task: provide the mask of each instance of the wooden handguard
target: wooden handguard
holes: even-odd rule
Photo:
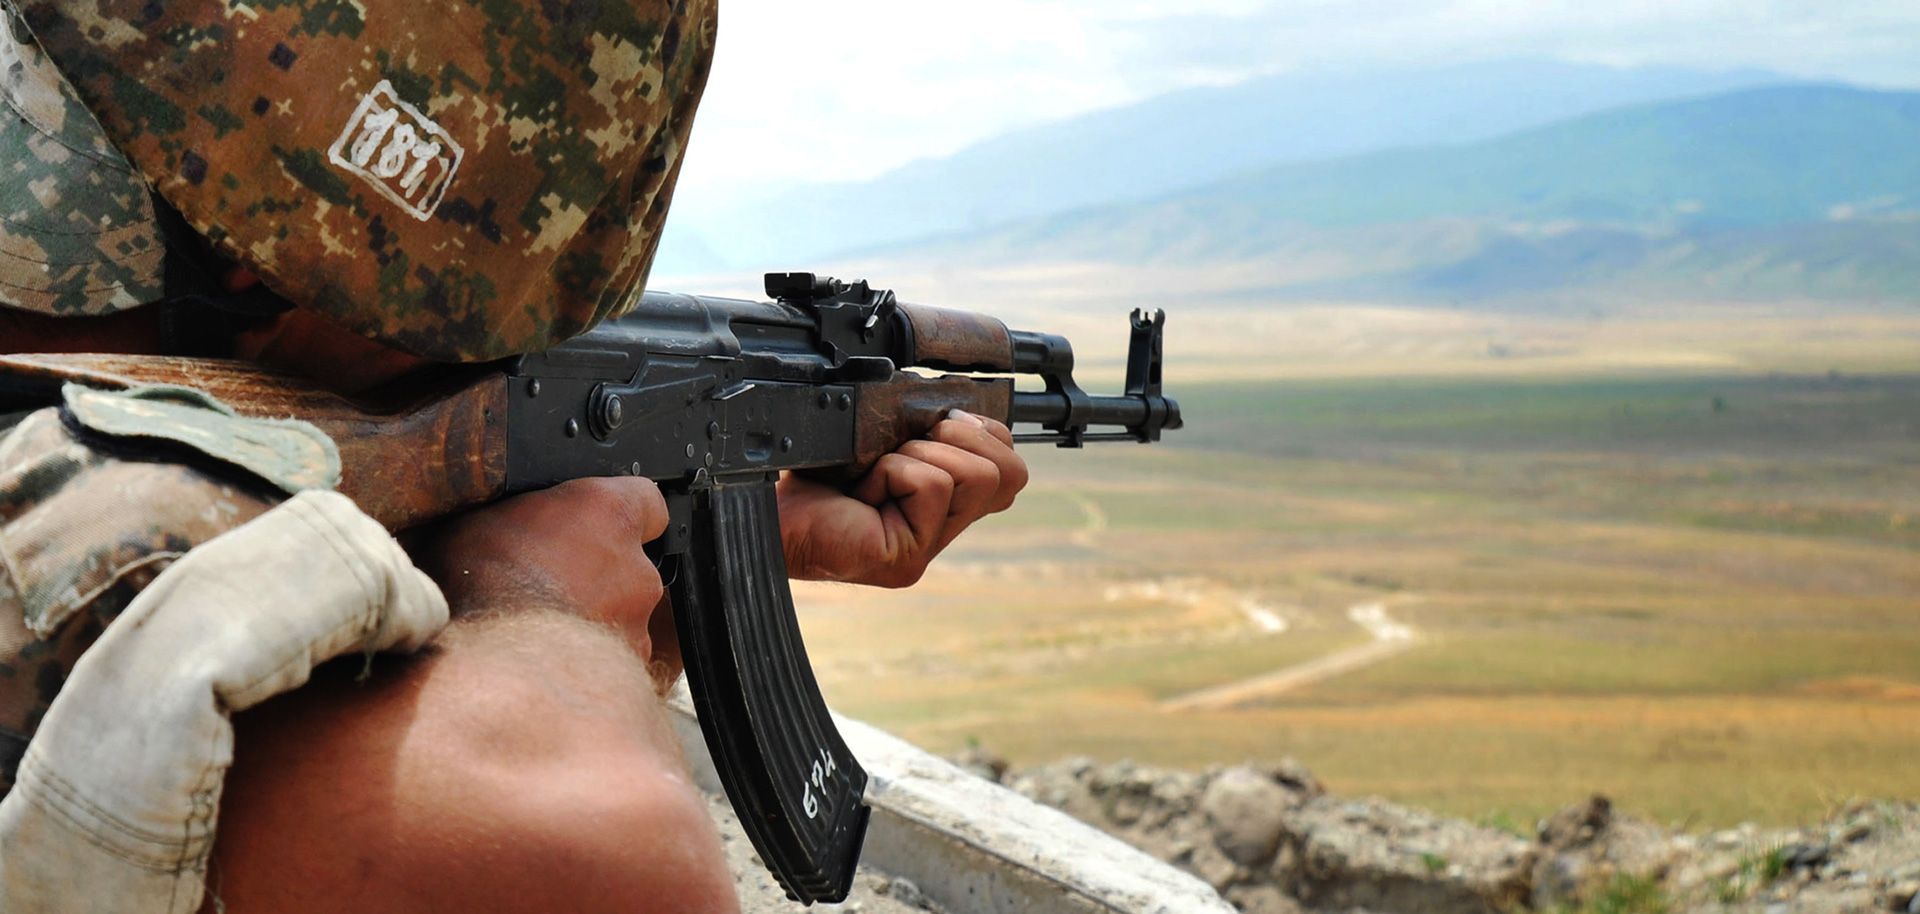
[[[856,479],[882,457],[909,441],[923,437],[954,408],[1003,422],[1008,420],[1014,383],[1009,379],[983,379],[959,376],[932,378],[901,372],[888,382],[866,385],[861,391],[855,423],[854,461],[843,476]]]
[[[984,314],[902,302],[897,305],[910,327],[915,365],[953,371],[1009,372],[1014,368],[1011,334],[1005,324],[996,318]]]
[[[65,381],[115,389],[159,384],[188,386],[207,392],[243,415],[261,418],[298,418],[312,423],[333,438],[343,463],[340,490],[388,529],[396,531],[503,495],[506,481],[505,378],[496,373],[399,404],[368,404],[349,400],[292,375],[237,361],[103,354],[0,354],[0,376],[45,381],[52,390]]]

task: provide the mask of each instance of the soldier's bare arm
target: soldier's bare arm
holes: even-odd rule
[[[738,907],[703,800],[688,778],[647,666],[656,659],[648,631],[662,588],[640,545],[659,533],[665,515],[657,493],[644,479],[575,482],[471,513],[419,548],[420,563],[438,572],[458,618],[427,655],[381,662],[378,675],[360,684],[347,669],[240,717],[235,766],[229,776],[209,888],[228,911],[340,912],[487,911],[728,911]]]

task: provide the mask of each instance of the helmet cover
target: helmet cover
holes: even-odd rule
[[[711,58],[717,17],[713,0],[15,0],[30,30],[94,113],[113,144],[190,224],[297,306],[316,310],[349,329],[426,357],[450,361],[479,360],[547,348],[630,306],[645,283]]]
[[[165,249],[146,181],[108,140],[98,122],[8,6],[0,0],[0,306],[63,316],[105,315],[162,297]]]

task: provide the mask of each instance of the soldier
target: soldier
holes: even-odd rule
[[[702,800],[689,784],[655,694],[679,672],[658,578],[639,547],[665,524],[659,495],[646,480],[586,480],[511,499],[423,533],[408,555],[329,487],[331,442],[302,423],[243,419],[195,390],[97,391],[71,386],[57,408],[0,415],[0,879],[6,910],[169,910],[308,911],[726,910],[737,906]],[[431,363],[480,360],[547,347],[621,310],[643,287],[713,51],[713,0],[564,1],[0,0],[0,351],[170,352],[244,357],[306,373],[344,391],[371,389]],[[958,414],[884,460],[848,494],[795,479],[782,484],[783,539],[793,575],[903,586],[973,520],[1008,506],[1027,476],[1003,425]],[[320,667],[329,656],[378,650],[419,651],[413,658]]]

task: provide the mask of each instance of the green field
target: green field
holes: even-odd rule
[[[978,740],[1022,763],[1080,754],[1198,766],[1292,754],[1341,791],[1381,794],[1471,817],[1531,817],[1600,789],[1628,809],[1676,822],[1802,821],[1851,796],[1920,796],[1920,375],[1742,372],[1721,375],[1639,374],[1299,378],[1175,385],[1190,423],[1160,447],[1032,453],[1035,483],[1017,507],[960,544],[918,588],[894,594],[820,585],[800,590],[808,633],[830,700],[936,750]],[[1403,652],[1230,709],[1167,712],[1161,700],[1320,658],[1371,640],[1350,611],[1374,603],[1419,635]],[[1285,620],[1284,633],[1256,625],[1260,612]]]

